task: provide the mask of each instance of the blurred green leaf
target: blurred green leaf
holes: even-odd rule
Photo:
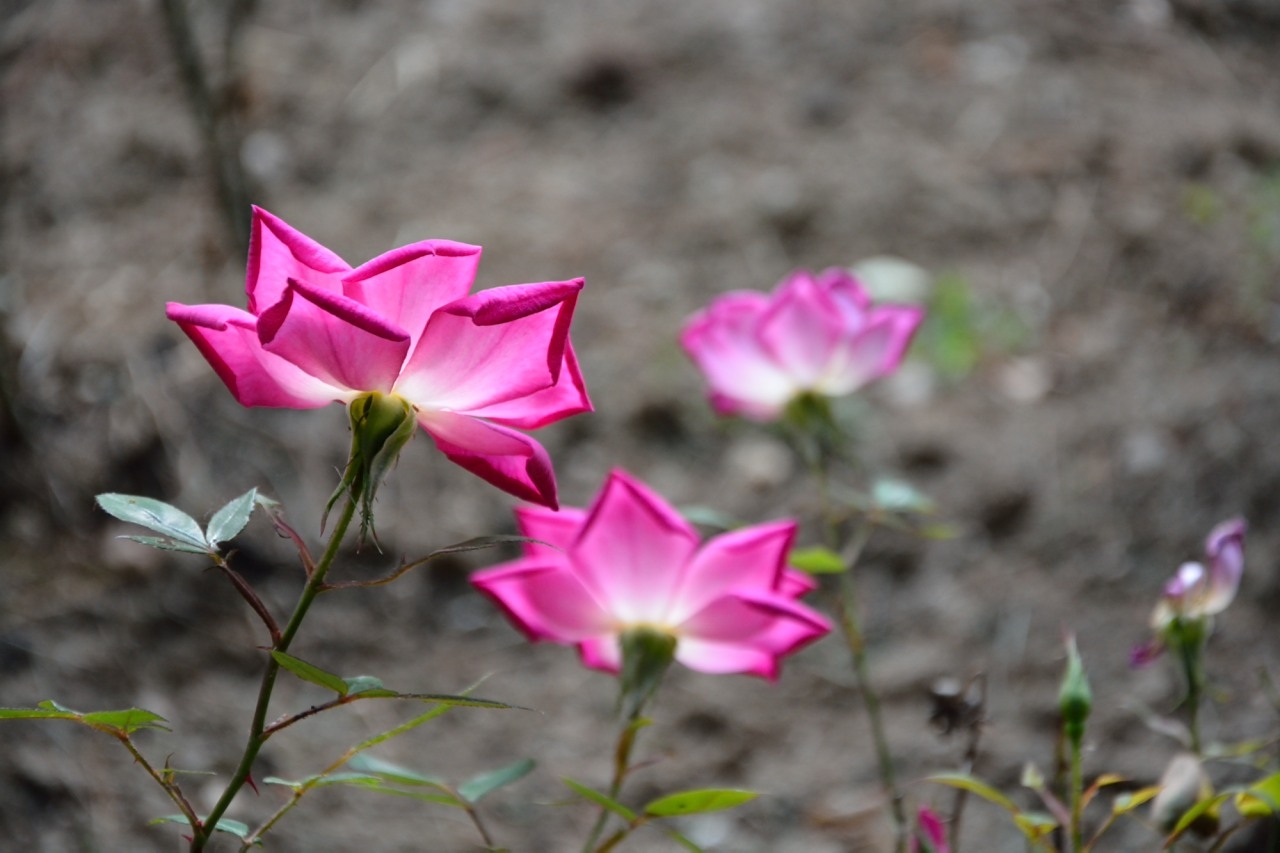
[[[1267,777],[1251,786],[1247,789],[1236,794],[1234,803],[1237,810],[1241,815],[1248,818],[1263,817],[1280,812],[1280,772]]]
[[[356,676],[343,679],[346,689],[346,694],[367,694],[371,692],[378,692],[380,696],[385,693],[389,696],[399,695],[394,691],[386,690],[381,680],[373,676]]]
[[[373,787],[379,787],[383,781],[374,775],[355,772],[336,772],[331,774],[318,774],[306,777],[300,780],[287,780],[273,776],[268,776],[263,779],[264,784],[283,786],[299,791],[315,788],[339,785],[348,785],[366,788]]]
[[[693,524],[726,531],[735,529],[742,526],[741,522],[728,514],[717,509],[704,505],[686,505],[678,508],[679,514]]]
[[[425,785],[448,790],[448,785],[442,778],[421,773],[365,753],[360,753],[347,764],[354,770],[379,776],[390,782],[403,785]]]
[[[257,498],[257,489],[255,488],[231,501],[216,512],[209,522],[206,536],[208,544],[213,547],[232,539],[241,533],[249,521]]]
[[[215,831],[226,833],[245,841],[250,833],[250,828],[242,822],[226,818],[220,818],[215,827]],[[150,821],[148,825],[155,825],[173,823],[190,826],[190,822],[186,816],[180,814],[159,817]],[[261,840],[254,840],[254,846],[262,846]]]
[[[848,567],[839,554],[826,547],[818,547],[793,549],[788,558],[789,565],[796,569],[809,574],[835,574],[847,571]]]
[[[566,777],[562,777],[561,781],[582,797],[602,807],[629,822],[636,820],[636,813],[624,805],[602,793]]]
[[[1155,798],[1160,792],[1160,786],[1151,786],[1131,792],[1122,794],[1116,797],[1112,805],[1112,814],[1117,815],[1126,814]]]
[[[933,501],[911,484],[902,480],[887,478],[875,480],[872,486],[871,497],[875,507],[888,512],[909,513],[927,515],[935,512],[935,505]]]
[[[1184,833],[1203,817],[1208,816],[1212,818],[1216,815],[1222,803],[1231,797],[1231,792],[1225,792],[1200,800],[1182,815],[1165,841],[1163,849],[1168,849],[1174,845],[1180,837]]]
[[[64,709],[53,707],[39,707],[34,709],[22,708],[0,708],[0,719],[65,719],[78,720],[81,715]]]
[[[965,790],[1003,808],[1010,813],[1015,824],[1028,840],[1035,843],[1059,825],[1050,815],[1034,812],[1024,811],[1003,794],[983,781],[966,774],[954,773],[947,773],[928,776],[925,780]]]
[[[95,497],[98,505],[109,514],[122,521],[139,525],[174,540],[200,549],[200,553],[207,553],[208,549],[201,528],[195,520],[175,507],[163,502],[149,498],[106,492]]]
[[[279,665],[303,680],[326,688],[344,696],[348,694],[348,684],[342,678],[307,662],[282,652],[273,650],[271,655]]]
[[[698,789],[671,794],[652,801],[644,807],[645,813],[653,816],[662,817],[705,813],[733,808],[757,798],[758,794],[752,791],[733,789]]]
[[[457,790],[458,794],[469,803],[474,804],[490,793],[502,787],[517,781],[530,773],[536,765],[534,760],[526,758],[501,768],[478,775],[459,786]]]

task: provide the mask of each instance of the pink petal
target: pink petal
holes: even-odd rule
[[[343,295],[315,287],[305,282],[291,280],[290,285],[279,302],[262,313],[258,328],[263,348],[297,365],[305,371],[334,385],[358,391],[390,392],[408,351],[410,340],[408,333],[376,314],[364,305]]]
[[[307,373],[292,363],[263,349],[258,337],[256,317],[237,308],[223,305],[205,305],[189,306],[171,302],[166,307],[167,316],[176,322],[199,349],[241,405],[307,409],[319,407],[338,401],[348,401],[353,395],[346,389],[335,386]]]
[[[801,390],[795,382],[760,344],[756,328],[768,304],[767,296],[757,293],[731,293],[721,297],[705,310],[694,315],[686,322],[680,341],[683,348],[705,376],[710,387],[710,398],[717,411],[726,415],[741,415],[763,421],[777,419],[790,399]]]
[[[809,273],[801,271],[794,274],[780,286],[770,307],[761,318],[758,334],[761,345],[801,388],[812,388],[826,370],[843,330],[843,322],[838,305],[813,279]]]
[[[431,407],[470,412],[531,395],[557,385],[564,362],[569,326],[582,280],[511,286],[484,291],[456,301],[435,312],[404,370],[396,390],[412,402]]]
[[[741,672],[774,679],[778,672],[778,659],[829,633],[831,626],[824,617],[804,606],[778,597],[740,595],[736,594],[716,602],[676,628],[681,638],[677,648],[677,660],[695,670],[711,673]]]
[[[580,575],[607,609],[621,622],[632,624],[642,622],[665,624],[672,597],[681,582],[682,574],[699,541],[696,531],[664,500],[622,471],[616,469],[610,475],[596,501],[589,511],[587,522],[570,554]]]
[[[470,582],[497,603],[531,640],[547,640],[563,643],[573,643],[610,631],[611,622],[608,615],[566,566],[544,563],[534,560],[518,560],[512,563],[475,573]]]
[[[256,315],[281,300],[290,278],[307,280],[328,290],[340,292],[339,276],[350,270],[350,266],[334,253],[268,212],[255,206],[253,212],[246,280],[249,310]]]
[[[1231,603],[1237,593],[1244,567],[1244,540],[1246,525],[1244,519],[1233,519],[1216,526],[1207,539],[1206,550],[1210,562],[1208,584],[1203,607],[1204,612],[1211,615],[1221,612]]]
[[[584,665],[594,669],[617,674],[621,668],[621,648],[617,634],[609,634],[600,637],[588,639],[579,643],[578,647]]]
[[[443,306],[466,296],[474,280],[481,254],[481,247],[443,240],[417,242],[386,253],[362,265],[343,278],[343,292],[390,322],[409,332],[413,346],[417,344],[432,313]]]
[[[786,568],[779,579],[778,588],[779,593],[793,599],[797,599],[814,590],[818,587],[818,582],[813,576],[807,573]]]
[[[587,515],[585,510],[577,508],[562,508],[558,511],[536,506],[522,506],[515,509],[518,529],[522,535],[543,541],[554,547],[549,547],[535,543],[524,543],[526,557],[537,557],[548,560],[567,560],[566,553],[572,546],[585,523]]]
[[[436,445],[450,460],[502,490],[522,499],[553,508],[558,506],[554,474],[550,460],[544,448],[534,440],[512,429],[453,412],[422,409],[417,414],[417,421],[432,437]]]
[[[682,638],[676,648],[676,660],[690,669],[709,674],[745,674],[756,675],[769,680],[776,680],[779,670],[778,660],[772,655],[759,650],[734,644],[687,638]]]
[[[565,347],[565,358],[558,380],[553,386],[519,398],[471,410],[471,414],[521,429],[536,429],[572,415],[593,411],[593,406],[588,396],[575,354],[570,344]]]
[[[673,623],[679,623],[732,590],[754,590],[773,593],[796,533],[796,523],[785,521],[745,528],[720,535],[708,540],[693,558],[683,575],[668,618]]]
[[[825,378],[819,387],[822,392],[835,396],[849,393],[876,379],[892,373],[900,364],[915,332],[924,316],[923,310],[913,306],[882,306],[872,311],[860,332],[837,347]]]
[[[872,301],[870,297],[855,277],[845,268],[830,268],[817,275],[817,285],[830,295],[839,309],[844,322],[844,328],[847,333],[855,331],[861,326],[866,313],[871,309]]]

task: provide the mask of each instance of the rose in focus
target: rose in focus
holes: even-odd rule
[[[481,254],[480,247],[443,240],[423,241],[392,250],[354,269],[335,254],[271,214],[255,207],[246,280],[248,311],[225,305],[168,304],[167,313],[191,339],[242,405],[307,409],[381,395],[400,401],[448,458],[506,492],[547,507],[557,506],[555,477],[545,448],[518,429],[534,429],[592,408],[569,338],[569,326],[582,280],[513,285],[469,294]]]
[[[829,397],[844,396],[897,369],[924,314],[921,307],[903,305],[875,305],[866,291],[849,272],[834,267],[816,275],[804,270],[793,272],[770,294],[752,291],[725,293],[687,321],[681,336],[681,345],[708,380],[711,404],[722,415],[739,415],[759,421],[778,420],[792,401],[807,394]]]
[[[797,601],[815,586],[810,578],[785,566],[797,530],[794,522],[782,521],[745,528],[716,536],[701,544],[698,532],[665,501],[625,472],[613,471],[590,509],[564,509],[557,513],[534,507],[517,509],[517,520],[522,534],[548,544],[526,543],[522,558],[475,574],[471,582],[497,603],[530,639],[577,645],[585,665],[617,674],[622,663],[621,636],[636,629],[665,633],[676,639],[675,661],[703,673],[745,673],[772,679],[778,676],[780,658],[827,634],[831,626],[823,616]]]

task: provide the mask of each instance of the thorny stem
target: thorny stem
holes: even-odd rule
[[[192,827],[196,827],[199,821],[194,809],[182,793],[179,787],[154,768],[136,747],[128,735],[116,732],[116,736],[137,762],[167,794],[187,819]]]
[[[263,622],[269,633],[273,644],[278,642],[281,637],[281,632],[276,621],[261,599],[244,578],[228,564],[227,559],[215,553],[213,557],[215,564],[223,573]]]
[[[265,732],[267,712],[280,667],[274,657],[269,657],[263,676],[245,748],[240,761],[221,797],[202,823],[193,823],[193,834],[190,849],[192,853],[202,852],[214,832],[218,821],[226,812],[235,796],[249,779],[253,763],[268,736]],[[290,619],[279,638],[273,645],[272,651],[286,652],[323,584],[325,576],[335,560],[356,509],[356,497],[349,495],[341,516],[330,537],[326,549],[308,578]]]

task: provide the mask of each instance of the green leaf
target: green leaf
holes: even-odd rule
[[[389,697],[397,695],[394,691],[386,690],[381,680],[373,676],[357,676],[343,679],[346,689],[345,695],[365,694],[376,691],[380,697],[385,693]]]
[[[1044,837],[1058,828],[1059,824],[1052,816],[1038,812],[1021,812],[1014,815],[1014,822],[1027,838],[1034,842]]]
[[[157,500],[143,497],[111,493],[97,495],[96,501],[103,510],[117,519],[142,526],[175,540],[201,549],[201,553],[207,552],[204,536],[199,524],[192,518],[175,507]]]
[[[1235,807],[1242,816],[1248,818],[1263,817],[1280,812],[1280,772],[1267,777],[1251,786],[1247,789],[1236,794],[1235,801]]]
[[[662,817],[705,813],[733,808],[757,798],[758,794],[751,791],[735,789],[698,789],[671,794],[652,801],[644,807],[645,813],[653,816]]]
[[[238,837],[243,841],[247,839],[250,834],[250,827],[242,822],[226,818],[220,818],[215,827],[215,831],[226,833]],[[173,823],[190,826],[190,822],[185,815],[178,814],[159,817],[152,820],[147,825],[153,825]],[[261,840],[254,840],[254,846],[262,846]]]
[[[1159,786],[1151,786],[1128,793],[1122,794],[1116,797],[1112,805],[1112,813],[1117,816],[1126,814],[1143,805],[1156,797],[1161,790]]]
[[[872,501],[876,508],[889,512],[926,514],[931,514],[936,509],[933,501],[909,483],[901,480],[885,478],[873,482],[871,493]]]
[[[64,719],[79,720],[81,715],[77,713],[58,707],[38,707],[33,709],[23,708],[0,708],[0,719]]]
[[[965,790],[1004,808],[1012,813],[1018,813],[1019,809],[1014,803],[1001,793],[984,782],[966,774],[950,773],[927,776],[924,780]]]
[[[170,551],[205,555],[209,554],[209,548],[192,546],[184,543],[161,537],[134,535],[126,535],[121,538],[137,542],[157,549]]]
[[[209,522],[206,537],[208,544],[214,548],[220,543],[231,540],[242,532],[250,519],[258,495],[255,488],[229,502],[215,513]]]
[[[271,655],[280,666],[305,681],[324,687],[337,693],[341,696],[347,695],[348,689],[347,681],[338,676],[328,672],[305,661],[282,652],[272,650]]]
[[[80,717],[80,721],[95,728],[116,731],[129,734],[142,729],[154,729],[169,730],[167,726],[160,724],[167,721],[161,716],[145,709],[131,708],[124,710],[85,713]]]
[[[478,803],[483,797],[500,788],[515,782],[527,775],[534,769],[536,762],[532,759],[525,758],[501,768],[478,775],[459,786],[458,793],[461,798],[472,804]]]
[[[493,700],[457,695],[439,694],[396,693],[397,698],[413,699],[426,702],[431,702],[450,707],[467,707],[487,709],[510,710],[531,710],[520,706],[514,705]]]
[[[379,777],[369,774],[353,772],[337,772],[330,774],[316,774],[300,780],[287,780],[272,776],[268,776],[263,779],[264,784],[285,786],[297,791],[337,785],[347,785],[368,788],[382,786],[382,781]]]
[[[420,773],[366,753],[361,753],[354,757],[348,764],[353,770],[376,775],[390,782],[402,785],[424,785],[448,790],[448,785],[442,778]]]
[[[696,525],[728,531],[743,526],[741,521],[717,509],[703,505],[685,505],[678,507],[679,514],[690,522]]]
[[[636,813],[624,805],[602,793],[566,777],[562,777],[561,781],[582,797],[621,817],[629,823],[637,819]]]
[[[812,547],[791,550],[788,560],[789,565],[803,572],[810,574],[833,574],[842,573],[848,570],[848,566],[838,553],[824,547]]]
[[[1183,814],[1179,819],[1164,844],[1164,849],[1170,848],[1177,840],[1186,831],[1203,816],[1207,814],[1211,815],[1215,814],[1223,802],[1231,797],[1231,792],[1225,792],[1200,800]]]

